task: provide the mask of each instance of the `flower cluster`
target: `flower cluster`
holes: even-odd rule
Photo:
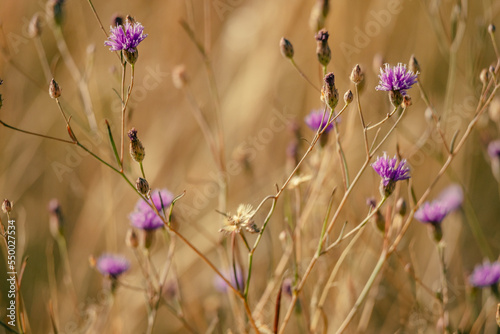
[[[394,190],[396,182],[410,178],[410,170],[408,166],[406,166],[406,160],[404,159],[399,162],[395,155],[394,158],[390,159],[385,151],[383,157],[378,157],[376,161],[371,165],[374,170],[379,174],[382,179],[381,182],[381,192],[382,196],[388,197]]]
[[[477,265],[469,278],[469,281],[473,287],[483,287],[494,286],[498,284],[500,280],[500,262],[496,262],[490,263],[489,261],[485,261],[482,265]]]
[[[143,230],[154,230],[159,228],[164,225],[163,221],[149,205],[148,203],[143,200],[139,200],[136,205],[134,211],[129,216],[132,225],[137,228]],[[168,209],[173,199],[173,195],[166,188],[161,190],[155,190],[151,192],[151,200],[154,205],[160,214],[163,210]]]

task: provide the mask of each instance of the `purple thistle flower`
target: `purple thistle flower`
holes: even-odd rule
[[[241,269],[237,265],[236,270],[236,275],[235,276],[235,271],[231,268],[228,272],[228,270],[222,270],[221,273],[230,281],[233,286],[233,287],[237,288],[235,277],[236,276],[238,279],[238,285],[240,289],[242,289],[244,285],[244,280],[243,275]],[[215,287],[217,291],[223,293],[227,292],[228,287],[227,284],[220,276],[216,275],[213,282]]]
[[[143,33],[144,27],[138,22],[131,23],[126,21],[125,25],[120,25],[115,27],[111,27],[110,30],[111,34],[108,39],[104,44],[110,47],[110,51],[119,51],[124,50],[130,53],[134,53],[139,43],[143,41],[148,35]]]
[[[482,265],[477,265],[469,278],[469,282],[475,287],[482,287],[495,286],[500,280],[500,262],[495,262],[491,263],[488,261],[484,261]]]
[[[407,92],[416,82],[418,73],[414,73],[406,69],[406,65],[398,62],[398,65],[392,68],[391,68],[389,64],[385,64],[385,68],[380,69],[379,81],[379,85],[374,89],[381,91],[398,91],[404,96]]]
[[[488,146],[488,153],[491,159],[496,159],[500,158],[500,140],[497,140],[490,142]]]
[[[129,269],[130,265],[129,261],[125,257],[118,255],[109,254],[101,255],[97,261],[97,265],[96,266],[100,273],[106,276],[110,276],[110,277],[115,279]]]
[[[464,198],[463,189],[457,184],[453,184],[442,191],[437,200],[446,208],[448,212],[453,211],[457,209],[462,205]]]
[[[135,211],[130,214],[129,217],[132,225],[137,228],[144,230],[154,230],[163,226],[163,221],[149,205],[148,203],[141,199],[137,203],[135,207]],[[165,189],[161,190],[157,189],[151,192],[151,199],[157,210],[161,214],[164,209],[168,209],[173,199],[173,194]]]
[[[323,112],[325,111],[318,109],[320,110],[313,110],[304,118],[305,122],[311,130],[316,131],[320,128],[322,128],[321,129],[325,127],[328,121],[329,117],[329,112]],[[333,128],[333,122],[326,127],[324,134],[330,132]]]
[[[379,174],[382,179],[381,182],[381,192],[383,196],[389,196],[393,192],[396,182],[410,178],[410,170],[408,166],[407,167],[405,158],[398,163],[396,155],[392,159],[388,157],[385,151],[383,157],[378,157],[376,161],[371,165],[374,170]]]
[[[414,217],[418,220],[424,223],[429,223],[433,225],[439,225],[445,217],[450,211],[441,201],[434,201],[432,202],[426,202],[415,212]]]

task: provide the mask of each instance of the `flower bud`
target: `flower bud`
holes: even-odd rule
[[[52,79],[49,85],[49,94],[51,98],[56,99],[61,96],[61,89],[58,84],[54,79]]]
[[[494,34],[496,30],[496,29],[495,25],[491,24],[488,26],[488,31],[490,34]]]
[[[146,179],[139,177],[136,181],[136,188],[142,195],[147,196],[150,190],[150,187],[148,182]]]
[[[355,84],[358,84],[362,82],[364,78],[364,75],[359,64],[357,64],[353,69],[350,76],[350,80]]]
[[[483,85],[486,85],[488,82],[490,78],[490,74],[486,68],[485,68],[481,71],[480,76],[480,80]]]
[[[319,61],[321,65],[326,67],[329,63],[331,59],[331,51],[328,42],[329,35],[326,29],[321,29],[315,36],[316,42],[317,40],[317,45],[316,52],[318,60]]]
[[[186,86],[189,80],[188,81],[188,76],[186,70],[185,65],[181,64],[182,65],[178,65],[173,69],[172,73],[172,77],[173,83],[176,88],[181,89]]]
[[[36,13],[32,18],[29,24],[28,31],[29,37],[33,38],[41,35],[42,28],[41,27],[42,24],[40,14],[38,13]]]
[[[292,59],[294,55],[294,51],[293,46],[290,41],[283,37],[282,37],[280,41],[280,51],[283,56],[283,57]]]
[[[63,9],[62,7],[64,3],[64,0],[48,0],[46,6],[47,20],[52,22],[56,25],[60,26],[62,22],[63,18]]]
[[[2,204],[2,211],[5,213],[10,213],[12,209],[12,203],[7,199],[5,199]]]
[[[324,77],[324,84],[321,91],[322,95],[322,100],[332,109],[330,110],[334,110],[334,109],[338,103],[339,98],[339,94],[338,91],[335,86],[335,81],[334,74],[331,72]]]
[[[131,248],[134,249],[138,247],[139,243],[138,237],[134,229],[130,228],[129,228],[127,232],[125,242],[126,240],[126,245]]]
[[[351,90],[348,90],[344,95],[344,100],[345,104],[350,104],[353,100],[353,94]]]
[[[61,207],[59,201],[56,199],[52,199],[49,203],[48,207],[49,213],[49,225],[50,231],[52,235],[55,239],[63,235],[63,219]]]
[[[144,146],[143,146],[141,141],[137,138],[137,131],[134,127],[128,132],[128,136],[130,140],[130,144],[129,149],[131,157],[137,162],[139,162],[139,163],[143,161],[145,156],[145,151]]]
[[[419,73],[421,72],[421,68],[415,56],[413,54],[410,59],[409,66],[409,70],[415,74]]]

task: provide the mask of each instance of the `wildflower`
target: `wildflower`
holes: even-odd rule
[[[280,41],[280,51],[282,55],[286,58],[288,58],[292,59],[294,55],[294,51],[293,46],[290,41],[283,37],[282,37]]]
[[[457,209],[462,205],[464,198],[463,190],[459,185],[453,184],[442,191],[437,200],[446,208],[448,212],[453,211]]]
[[[312,110],[305,118],[304,120],[305,122],[311,130],[316,131],[319,129],[322,129],[326,127],[324,133],[326,133],[330,132],[333,128],[333,123],[328,124],[328,126],[326,126],[328,122],[329,118],[329,113],[322,110]]]
[[[371,166],[382,178],[380,187],[382,196],[387,197],[394,191],[395,186],[395,182],[411,178],[410,177],[410,170],[408,166],[407,167],[405,158],[398,163],[396,156],[390,160],[385,151],[383,156],[378,158]]]
[[[129,269],[130,265],[129,261],[125,257],[118,255],[108,254],[104,254],[106,255],[101,255],[97,261],[97,265],[96,266],[100,273],[111,278],[115,279]]]
[[[403,98],[407,93],[407,92],[416,82],[418,73],[414,73],[411,71],[407,71],[406,65],[399,63],[398,65],[392,68],[386,63],[384,69],[380,68],[379,81],[379,85],[374,89],[382,91],[388,91],[390,96],[391,103],[395,106],[399,106],[402,102]]]
[[[148,35],[143,33],[144,27],[140,23],[135,21],[128,15],[125,25],[119,25],[110,28],[110,35],[104,44],[110,47],[110,51],[121,51],[123,50],[128,62],[133,65],[138,57],[137,47]]]
[[[491,286],[496,286],[500,280],[500,262],[497,261],[492,263],[488,261],[484,261],[482,265],[477,265],[469,278],[469,282],[475,287],[479,287],[479,288]]]
[[[442,240],[443,234],[441,223],[442,221],[450,211],[442,202],[437,200],[432,202],[426,202],[415,212],[414,217],[421,222],[430,224],[433,239],[438,243]]]
[[[172,193],[166,189],[156,189],[151,192],[151,199],[157,210],[161,213],[165,209],[169,207],[174,197]],[[146,212],[150,211],[153,212],[155,211],[150,207],[148,203],[143,200],[139,200],[135,207],[135,211]]]
[[[150,231],[151,230],[156,230],[164,225],[162,219],[152,210],[144,212],[139,211],[137,212],[132,212],[129,216],[132,225],[138,229]]]
[[[236,214],[231,216],[230,214],[226,214],[226,222],[225,226],[220,229],[219,232],[232,233],[240,233],[242,228],[244,228],[248,231],[252,233],[257,233],[260,231],[253,221],[253,216],[255,213],[251,205],[240,204],[237,209]]]

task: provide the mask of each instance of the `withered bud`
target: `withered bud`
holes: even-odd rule
[[[490,34],[494,34],[496,30],[496,29],[495,25],[491,24],[488,26],[488,31]]]
[[[335,79],[334,74],[331,72],[324,77],[324,84],[321,91],[322,95],[322,100],[329,106],[331,110],[335,110],[334,109],[338,103],[339,98],[339,94],[338,91],[335,86]]]
[[[364,75],[359,64],[356,64],[351,73],[350,78],[350,79],[354,84],[358,84],[362,82],[364,78]]]
[[[480,80],[483,85],[486,85],[488,82],[490,78],[490,74],[488,70],[485,68],[481,71],[480,76]]]
[[[61,96],[61,89],[57,82],[53,79],[52,79],[49,85],[49,94],[51,98],[56,99]]]
[[[409,70],[415,74],[419,73],[421,72],[421,68],[415,56],[413,55],[412,55],[409,62]]]
[[[2,211],[5,213],[10,213],[12,209],[12,203],[7,199],[5,199],[2,204]]]
[[[52,199],[49,203],[48,207],[49,215],[49,225],[50,231],[52,235],[55,239],[63,235],[63,219],[61,207],[59,201],[56,199]]]
[[[137,235],[133,228],[129,228],[126,235],[126,245],[131,248],[133,249],[137,248],[139,244],[139,240]]]
[[[184,64],[180,64],[182,65],[178,65],[173,69],[172,73],[172,77],[173,83],[176,88],[181,89],[186,86],[189,80],[187,73],[186,68]]]
[[[128,132],[128,136],[130,140],[130,144],[129,149],[131,157],[137,162],[139,162],[139,163],[143,161],[145,156],[145,151],[144,146],[143,146],[141,141],[137,138],[137,131],[134,127]]]
[[[118,14],[114,14],[111,20],[111,26],[114,27],[122,25],[124,20],[122,16]]]
[[[149,192],[150,188],[148,181],[146,179],[139,177],[136,181],[136,188],[142,195],[147,196]]]
[[[344,95],[344,100],[345,104],[350,104],[353,100],[353,94],[351,90],[348,90]]]
[[[402,105],[400,105],[404,108],[407,108],[412,105],[412,100],[410,96],[408,95],[407,95],[403,96],[403,98]]]
[[[316,52],[318,60],[321,65],[326,67],[329,63],[331,60],[331,51],[328,42],[329,35],[326,29],[321,29],[315,36],[316,42],[317,40],[317,45]]]
[[[63,18],[63,8],[64,0],[48,0],[46,7],[47,20],[52,22],[56,25],[60,26],[62,22]]]
[[[293,46],[290,41],[283,37],[282,37],[280,41],[280,51],[282,55],[286,58],[288,58],[292,59],[294,55],[294,50]]]
[[[396,91],[393,90],[389,92],[389,99],[391,103],[394,107],[396,107],[400,106],[403,101],[403,97],[400,91]]]
[[[32,38],[36,37],[41,35],[42,27],[41,29],[42,24],[40,14],[38,13],[36,13],[32,18],[29,24],[28,31],[29,36]]]
[[[407,209],[407,205],[405,200],[403,199],[405,198],[400,197],[396,203],[396,207],[395,208],[397,213],[401,216],[405,216]]]

